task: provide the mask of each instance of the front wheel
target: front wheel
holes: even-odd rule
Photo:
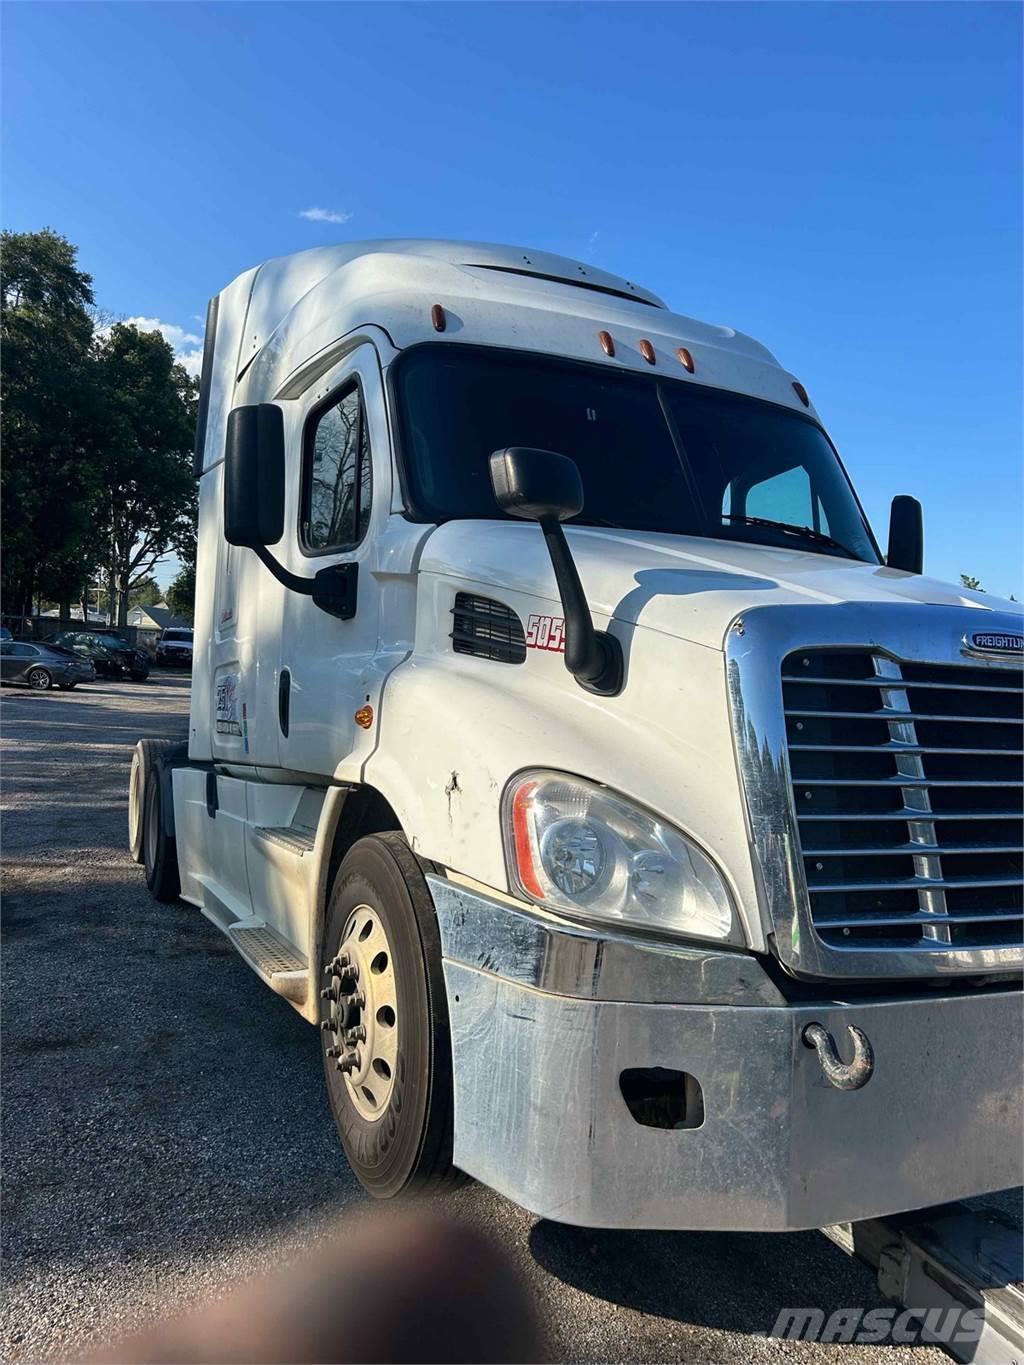
[[[391,832],[364,837],[352,846],[338,871],[328,908],[321,957],[324,987],[321,1031],[325,1076],[331,1107],[348,1160],[361,1183],[373,1197],[383,1198],[454,1182],[461,1178],[452,1165],[453,1105],[450,1030],[436,917],[424,876],[403,835]]]
[[[28,685],[33,689],[42,691],[51,689],[52,684],[52,678],[49,672],[45,668],[39,667],[31,669],[27,676]]]

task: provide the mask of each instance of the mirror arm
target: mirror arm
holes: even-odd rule
[[[287,589],[302,595],[313,595],[315,578],[304,578],[294,574],[281,565],[265,546],[251,546],[252,550],[264,565],[279,582]]]
[[[312,597],[314,605],[326,613],[342,620],[349,620],[357,613],[358,563],[352,562],[329,565],[319,571],[311,578],[300,577],[288,570],[263,546],[252,546],[253,551],[274,577],[289,591]]]
[[[585,594],[561,524],[556,516],[541,517],[539,522],[550,557],[563,608],[565,623],[565,665],[583,688],[603,695],[615,695],[621,690],[624,670],[621,645],[617,638],[603,631],[595,630]]]

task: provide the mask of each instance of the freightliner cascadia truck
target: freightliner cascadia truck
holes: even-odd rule
[[[211,300],[206,331],[195,460],[200,504],[192,694],[187,743],[139,742],[130,776],[130,843],[156,899],[192,903],[222,931],[257,975],[318,1030],[328,1094],[347,1158],[368,1192],[386,1198],[469,1174],[541,1216],[590,1227],[792,1230],[863,1219],[1012,1186],[1021,1180],[1022,618],[1016,605],[923,577],[921,504],[895,496],[884,555],[804,385],[751,337],[677,314],[639,284],[540,250],[439,241],[387,240],[309,250],[246,271]]]

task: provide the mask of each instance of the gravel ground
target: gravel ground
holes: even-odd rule
[[[138,736],[185,736],[188,680],[156,673],[147,684],[96,684],[69,694],[4,691],[3,1233],[4,1289],[0,1337],[5,1362],[70,1358],[121,1332],[209,1298],[324,1237],[341,1211],[364,1201],[340,1151],[323,1091],[316,1034],[285,1002],[267,991],[218,932],[193,907],[155,905],[126,850],[126,792],[131,748]],[[836,1361],[938,1364],[947,1358],[928,1348],[819,1346],[765,1338],[782,1305],[869,1306],[880,1304],[871,1275],[816,1233],[786,1235],[593,1233],[540,1221],[482,1187],[469,1184],[446,1201],[453,1211],[494,1234],[526,1276],[544,1321],[552,1361]]]

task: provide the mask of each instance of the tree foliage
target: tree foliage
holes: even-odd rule
[[[169,586],[166,596],[166,602],[176,617],[189,622],[194,621],[196,573],[194,556],[191,563],[183,563],[181,569]]]
[[[128,597],[128,610],[140,606],[144,607],[159,604],[163,599],[163,594],[158,582],[150,573],[139,578],[132,584]]]
[[[985,591],[981,585],[980,579],[970,575],[961,573],[960,578],[962,586],[968,589],[981,592]]]
[[[34,233],[3,232],[0,236],[0,340],[3,350],[0,395],[4,412],[2,477],[0,481],[4,530],[3,589],[6,606],[17,611],[29,610],[33,591],[41,587],[58,599],[79,586],[94,547],[92,509],[99,483],[92,455],[96,416],[91,345],[94,328],[89,310],[94,302],[91,277],[78,268],[76,248],[60,234],[47,229]]]
[[[150,573],[159,557],[194,537],[196,491],[189,464],[197,388],[161,336],[124,325],[96,328],[91,277],[78,268],[76,247],[59,234],[47,228],[39,233],[2,233],[2,401],[4,410],[2,492],[4,535],[2,594],[7,611],[30,612],[33,593],[40,591],[64,604],[82,596],[88,581],[100,575],[123,625],[132,589]]]
[[[104,503],[101,511],[107,547],[105,562],[112,575],[118,602],[118,625],[126,622],[129,594],[133,580],[151,572],[158,559],[187,534],[194,519],[195,485],[191,464],[196,384],[174,360],[172,350],[162,336],[117,323],[99,343],[96,354],[97,376],[106,440],[101,460]]]

